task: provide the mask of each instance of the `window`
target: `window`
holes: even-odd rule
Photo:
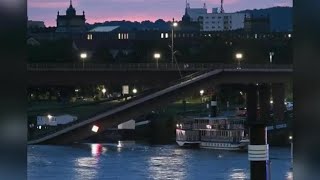
[[[121,39],[121,33],[118,33],[118,39]]]
[[[88,34],[87,36],[87,40],[92,40],[92,34]]]
[[[168,38],[169,36],[167,32],[165,35],[165,38]]]
[[[165,38],[164,37],[164,33],[161,33],[161,39]]]

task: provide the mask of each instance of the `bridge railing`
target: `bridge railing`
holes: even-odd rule
[[[199,71],[211,69],[230,69],[237,68],[237,64],[230,64],[208,63],[181,63],[177,64],[167,63],[159,63],[158,65],[155,63],[120,63],[106,64],[84,63],[85,64],[79,63],[31,63],[27,65],[27,70],[30,71],[142,71],[177,71],[179,66],[180,71]],[[255,69],[259,68],[266,69],[292,69],[293,65],[283,64],[242,64],[241,67],[243,69]]]

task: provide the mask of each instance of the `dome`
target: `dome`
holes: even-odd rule
[[[74,9],[71,2],[70,5],[66,12],[66,15],[69,16],[75,16],[76,14],[76,12],[75,7]]]

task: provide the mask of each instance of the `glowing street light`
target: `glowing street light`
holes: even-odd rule
[[[160,53],[156,53],[155,52],[154,57],[156,60],[157,70],[158,68],[158,61],[161,57],[161,54]]]
[[[204,90],[200,90],[200,95],[203,96],[204,92]]]
[[[101,90],[104,96],[105,96],[105,94],[107,90],[104,88]]]
[[[136,88],[135,88],[131,91],[135,94],[138,92]]]
[[[241,68],[240,64],[243,57],[243,54],[241,53],[236,53],[236,55],[235,56],[238,63],[238,65],[237,69],[241,69]]]
[[[84,52],[80,54],[80,58],[81,58],[83,65],[83,69],[84,67],[84,62],[87,57],[87,53]]]
[[[53,117],[52,115],[48,114],[47,116],[50,121]]]

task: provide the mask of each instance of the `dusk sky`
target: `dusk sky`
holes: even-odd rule
[[[173,17],[179,21],[184,13],[185,4],[185,0],[73,0],[73,5],[77,11],[77,14],[82,14],[82,11],[85,11],[87,22],[88,23],[100,22],[116,20],[121,20],[140,21],[147,20],[154,21],[158,19],[171,20]],[[55,26],[57,13],[59,10],[61,15],[64,14],[69,5],[69,0],[28,0],[28,20],[34,20],[45,21],[46,26]],[[233,12],[248,9],[258,9],[279,6],[292,6],[292,0],[224,0],[224,6],[225,12]],[[220,0],[188,0],[192,8],[202,7],[205,2],[210,13],[212,8],[213,7],[220,7]]]

